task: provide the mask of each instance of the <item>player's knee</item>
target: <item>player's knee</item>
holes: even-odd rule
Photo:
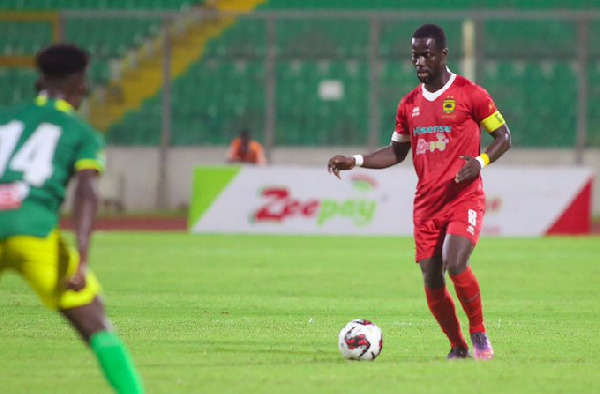
[[[458,275],[463,272],[466,268],[466,262],[459,261],[457,260],[445,259],[444,262],[444,271],[448,271],[449,275],[455,276],[453,275]]]
[[[80,306],[69,309],[62,309],[61,311],[63,314],[71,323],[85,341],[88,342],[91,337],[98,332],[111,330],[110,324],[105,315],[103,307],[99,299],[95,298],[90,304]]]
[[[435,289],[442,288],[445,284],[445,282],[443,276],[439,275],[427,275],[429,276],[424,276],[424,282],[425,286],[429,289]]]
[[[106,331],[110,330],[110,326],[104,316],[94,316],[94,317],[85,322],[81,328],[80,332],[82,336],[88,340],[95,334],[102,331]]]
[[[422,273],[425,286],[430,289],[440,288],[444,286],[444,279],[441,271],[437,269],[433,269],[422,269]]]
[[[83,321],[73,322],[73,325],[85,342],[89,342],[90,338],[98,332],[108,331],[112,330],[106,319],[102,316],[92,316]]]

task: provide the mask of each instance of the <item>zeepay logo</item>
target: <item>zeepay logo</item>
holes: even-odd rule
[[[362,227],[372,223],[377,207],[377,201],[364,198],[352,198],[339,200],[329,199],[303,199],[295,198],[291,189],[284,186],[270,186],[262,189],[259,193],[264,202],[254,213],[249,220],[255,223],[280,223],[293,218],[302,218],[315,220],[317,225],[321,226],[335,218],[345,218],[349,220],[356,226]],[[370,177],[356,175],[351,178],[353,189],[359,194],[372,192],[377,186],[377,182]]]

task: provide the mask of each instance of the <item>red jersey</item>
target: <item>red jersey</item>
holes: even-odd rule
[[[487,91],[463,77],[452,74],[449,80],[439,91],[431,93],[422,85],[412,91],[401,100],[397,110],[396,127],[392,137],[393,141],[411,141],[413,163],[418,177],[418,182],[414,204],[415,219],[429,217],[460,198],[484,198],[481,176],[458,184],[453,180],[465,163],[459,156],[478,156],[480,152],[480,129],[482,125],[491,133],[505,123]]]

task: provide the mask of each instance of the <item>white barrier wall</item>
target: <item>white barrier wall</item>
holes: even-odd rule
[[[158,148],[132,148],[108,147],[107,152],[107,166],[106,177],[111,179],[106,183],[113,186],[106,189],[111,198],[119,198],[126,211],[131,212],[156,210],[157,206],[158,162]],[[224,163],[227,148],[208,148],[195,147],[191,148],[171,148],[168,155],[167,168],[168,209],[187,208],[191,193],[191,180],[195,166],[220,164]],[[573,149],[521,149],[513,147],[499,162],[488,168],[510,168],[517,166],[528,168],[532,166],[543,166],[549,170],[556,168],[573,165],[575,158]],[[326,163],[329,157],[336,153],[344,154],[367,153],[363,147],[329,147],[325,148],[278,148],[273,151],[272,162],[279,165],[306,165],[325,170]],[[600,149],[585,151],[584,165],[593,170],[596,176],[595,187],[600,184]],[[600,191],[593,194],[593,212],[600,216]],[[410,157],[403,163],[397,168],[411,169]]]
[[[284,167],[227,166],[223,167],[199,167],[195,170],[189,220],[191,232],[290,234],[387,235],[412,235],[412,204],[417,180],[413,170],[399,167],[377,171],[361,169],[343,172],[341,181],[323,169]],[[487,168],[484,174],[484,186],[487,197],[487,210],[481,235],[514,236],[539,236],[551,233],[585,233],[590,227],[592,171],[587,169],[562,168],[553,170],[524,168],[507,169]]]

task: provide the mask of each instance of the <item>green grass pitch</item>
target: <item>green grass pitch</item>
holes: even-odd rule
[[[108,314],[133,355],[149,393],[487,393],[600,393],[600,282],[600,238],[482,239],[471,261],[482,287],[487,327],[496,351],[496,359],[487,363],[469,361],[445,362],[449,345],[427,309],[420,272],[413,262],[413,244],[410,238],[271,237],[263,236],[199,236],[171,233],[98,233],[94,239],[91,263],[105,289]],[[111,393],[90,354],[60,317],[45,310],[18,277],[4,274],[0,283],[0,393]],[[354,318],[370,318],[384,330],[383,354],[374,362],[346,362],[338,353],[336,336],[345,323]],[[463,331],[467,331],[466,317],[459,310]]]

